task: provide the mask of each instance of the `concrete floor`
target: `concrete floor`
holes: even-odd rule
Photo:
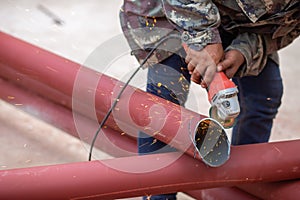
[[[76,62],[84,64],[90,64],[90,55],[96,52],[104,53],[103,48],[107,41],[115,42],[122,35],[118,18],[118,11],[122,1],[96,0],[83,1],[77,0],[68,1],[64,0],[59,1],[47,0],[1,0],[0,5],[0,31],[5,32],[70,59]],[[0,170],[5,169],[72,162],[86,160],[88,153],[80,141],[46,123],[19,110],[17,106],[12,106],[0,100]],[[272,132],[271,141],[278,141],[300,139],[299,127],[300,119],[298,115],[300,111],[299,96],[300,81],[298,77],[300,70],[298,58],[299,54],[300,44],[299,39],[290,46],[280,51],[282,76],[284,81],[284,98]],[[112,62],[108,68],[100,69],[96,65],[91,67],[115,77],[121,79],[138,65],[136,61],[129,56],[122,55]],[[187,104],[187,108],[207,115],[209,106],[205,92],[199,87],[192,85],[192,92]],[[57,24],[42,8],[46,8],[55,14],[62,24]],[[137,87],[145,87],[140,80],[134,80],[133,85]],[[179,194],[179,200],[191,199],[183,194]],[[120,63],[124,66],[115,70],[111,70]],[[101,65],[101,60],[95,64]],[[195,96],[201,97],[195,101]]]

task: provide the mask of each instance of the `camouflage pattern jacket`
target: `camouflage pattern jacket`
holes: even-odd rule
[[[181,48],[181,42],[185,42],[192,48],[200,50],[208,44],[217,43],[221,43],[225,37],[226,42],[230,41],[225,47],[227,51],[231,49],[239,50],[244,56],[246,61],[245,65],[240,68],[236,76],[258,75],[265,65],[267,58],[271,58],[278,63],[277,49],[278,50],[286,46],[299,36],[300,28],[299,0],[124,0],[120,15],[121,26],[128,41],[134,55],[141,61],[153,46],[166,37],[165,48],[159,48],[151,58],[151,62],[158,62],[164,59]],[[171,42],[167,42],[170,35],[177,35],[178,39]]]

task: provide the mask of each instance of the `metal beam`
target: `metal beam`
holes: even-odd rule
[[[0,64],[1,76],[12,81],[21,86],[28,88],[36,93],[71,109],[76,112],[93,119],[101,121],[110,108],[117,95],[123,87],[124,83],[100,73],[82,66],[76,63],[18,39],[4,33],[0,32],[0,52]],[[135,137],[138,131],[142,131],[194,157],[197,150],[192,142],[195,137],[194,133],[198,126],[198,122],[206,117],[177,105],[156,96],[130,86],[125,91],[107,122],[107,126]],[[215,155],[209,157],[207,162],[222,164],[229,159],[230,144],[225,133],[223,137],[218,140],[211,148],[207,148],[205,155],[211,154]],[[75,124],[78,126],[80,122],[75,114]],[[220,151],[210,151],[217,146]],[[199,156],[196,156],[197,159],[203,159]],[[79,131],[79,135],[84,134]],[[91,137],[95,133],[90,133]],[[213,143],[206,140],[204,140],[209,143]]]
[[[13,105],[23,105],[18,107],[27,112],[38,117],[43,120],[65,131],[74,136],[78,137],[75,127],[73,116],[70,110],[58,104],[53,103],[44,98],[38,96],[30,91],[23,90],[10,82],[0,79],[0,97]],[[289,182],[275,183],[261,183],[242,185],[238,186],[242,189],[260,198],[284,196],[287,199],[297,194],[299,190],[299,181],[287,181]],[[101,140],[96,144],[99,148],[114,156],[127,156],[131,153],[136,153],[136,144],[134,140],[125,136],[120,133],[109,128],[105,128],[103,133],[109,138],[109,141]],[[197,199],[205,198],[207,196],[217,199],[221,196],[231,199],[247,199],[253,199],[254,197],[235,188],[213,188],[207,189],[186,192],[187,194]],[[82,116],[82,120],[85,124],[88,131],[93,125],[89,119]],[[21,169],[24,173],[28,171],[28,169]],[[18,180],[22,180],[21,175]],[[297,166],[293,167],[296,171]],[[61,166],[57,166],[58,169]],[[42,175],[46,177],[46,174]]]
[[[207,188],[233,186],[245,183],[262,182],[267,182],[300,178],[300,159],[293,154],[298,150],[300,144],[300,140],[294,141],[239,146],[234,148],[231,159],[222,166],[217,168],[209,168],[204,164],[186,155],[177,158],[179,153],[158,154],[143,156],[126,157],[108,160],[38,167],[23,169],[4,170],[0,172],[0,199],[19,199],[25,196],[29,199],[111,199],[182,191],[187,191]],[[154,170],[157,166],[157,170],[143,173],[141,169],[149,168],[149,166]],[[167,162],[171,160],[172,163],[162,168],[159,168],[162,162]]]
[[[249,145],[237,147],[232,147],[232,155],[230,161],[219,168],[210,168],[187,156],[179,156],[173,161],[175,153],[116,159],[99,162],[82,163],[0,171],[0,196],[15,198],[19,195],[31,197],[31,199],[56,197],[60,198],[81,197],[87,197],[91,199],[120,198],[127,196],[137,196],[187,190],[215,187],[231,186],[237,184],[254,182],[288,180],[300,177],[300,160],[292,154],[297,151],[300,141],[289,142]],[[123,86],[120,82],[104,75],[80,66],[75,63],[5,34],[0,32],[0,63],[1,76],[25,88],[29,88],[38,94],[47,98],[54,102],[80,113],[88,117],[93,118],[94,113],[87,112],[95,109],[99,121],[110,107],[115,95]],[[123,128],[127,130],[139,129],[167,143],[171,142],[173,146],[193,156],[194,150],[189,135],[189,130],[195,129],[197,122],[205,117],[180,107],[167,101],[129,86],[126,94],[122,98],[108,123],[110,127],[118,131]],[[172,159],[171,163],[163,168],[146,173],[133,173],[129,170],[140,170],[152,163],[151,168],[163,161]],[[78,78],[83,86],[77,85]],[[18,195],[14,190],[18,189]],[[90,109],[91,104],[95,107]]]
[[[284,181],[273,183],[255,183],[251,184],[239,185],[238,188],[253,195],[258,197],[261,199],[275,200],[279,199],[292,200],[297,198],[300,197],[300,180],[299,178],[295,180],[292,180]]]
[[[217,200],[221,199],[224,200],[240,200],[238,199],[245,200],[258,200],[258,198],[254,196],[235,187],[223,187],[221,188],[214,188],[198,190],[190,191],[189,191],[185,193],[198,200],[208,200],[206,199]]]
[[[236,147],[232,153],[232,158],[225,164],[221,167],[215,168],[209,168],[202,163],[186,155],[182,156],[167,166],[154,171],[142,173],[133,173],[129,171],[140,171],[149,168],[149,164],[153,168],[159,167],[162,162],[175,159],[178,153],[158,154],[142,156],[127,157],[101,161],[97,161],[49,166],[36,167],[24,169],[17,169],[0,171],[0,199],[19,199],[25,196],[30,199],[111,199],[182,191],[186,191],[206,188],[232,186],[244,183],[260,182],[286,180],[300,177],[300,169],[296,167],[300,165],[300,160],[293,155],[300,145],[300,140],[296,141],[282,142],[251,145],[247,145]]]
[[[80,127],[76,128],[74,117],[75,114],[69,109],[61,105],[48,100],[48,99],[42,97],[29,90],[25,90],[10,82],[1,78],[0,79],[0,98],[4,100],[13,105],[18,105],[18,109],[20,109],[62,130],[69,134],[82,140],[83,142],[90,143],[92,138],[90,133],[94,133],[98,127],[98,122],[77,113],[76,112],[76,116],[80,121]],[[137,145],[136,140],[126,136],[121,132],[114,130],[109,127],[105,127],[102,131],[101,139],[96,142],[95,146],[99,149],[115,157],[121,157],[133,155],[137,155]],[[79,137],[78,133],[78,128],[79,128],[82,133]],[[88,151],[87,153],[87,160],[88,158]]]
[[[28,91],[27,92],[6,81],[0,79],[0,97],[5,100],[13,104],[20,104],[24,105],[21,108],[25,111],[33,115],[38,113],[38,116],[42,119],[66,131],[71,132],[75,131],[74,124],[71,112],[65,108],[60,106],[60,105],[49,102],[45,99],[38,96]],[[212,188],[210,189],[206,189],[188,192],[186,193],[197,199],[204,198],[208,196],[211,198],[219,199],[219,197],[231,199],[255,199],[248,194],[234,188]],[[252,193],[258,194],[260,198],[266,197],[266,195],[276,196],[280,195],[285,197],[286,199],[297,194],[297,187],[278,187],[278,183],[267,184],[268,187],[266,188],[264,183],[258,184],[254,184],[242,185],[243,188],[247,188]],[[118,134],[118,137],[114,137],[111,141],[117,141],[117,146],[119,146],[118,142],[124,142],[123,148],[124,146],[131,147],[134,151],[137,146],[130,142],[133,140],[129,140],[129,144],[125,137]],[[108,132],[109,135],[113,136],[117,133],[114,132]],[[109,146],[103,150],[115,150],[115,148],[109,148]],[[270,192],[270,186],[277,186],[272,190]],[[106,145],[102,144],[98,147],[106,147]],[[120,156],[120,154],[114,154],[112,155]],[[27,168],[22,171],[26,172]],[[20,177],[19,181],[23,179]],[[289,182],[284,184],[289,184]],[[281,191],[285,191],[284,193]]]

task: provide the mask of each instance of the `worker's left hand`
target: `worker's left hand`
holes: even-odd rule
[[[245,62],[245,59],[243,55],[240,51],[236,50],[230,50],[226,52],[223,60],[218,64],[217,69],[219,72],[222,71],[225,73],[228,78],[232,78],[238,70],[241,65]]]

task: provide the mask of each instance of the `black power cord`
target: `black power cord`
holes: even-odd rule
[[[149,59],[151,57],[155,50],[157,50],[160,45],[168,39],[173,38],[180,38],[180,36],[173,34],[172,34],[168,36],[159,41],[151,50],[144,59],[139,66],[133,73],[124,85],[121,90],[118,94],[116,99],[113,102],[109,110],[104,117],[101,122],[94,136],[90,147],[89,156],[88,160],[91,161],[92,153],[96,140],[99,134],[110,115],[113,110],[117,104],[121,97],[121,96],[129,84],[130,82],[135,76],[138,72],[145,64]]]

